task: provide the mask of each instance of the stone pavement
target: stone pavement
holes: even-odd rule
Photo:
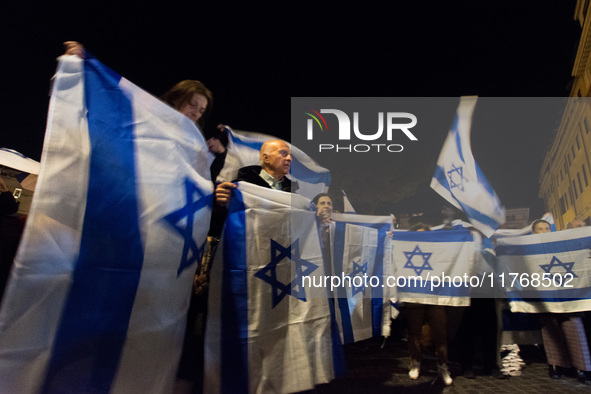
[[[407,368],[409,357],[406,343],[402,340],[390,338],[383,344],[383,338],[372,338],[346,347],[347,366],[348,370],[347,375],[328,384],[321,385],[311,392],[320,394],[375,393],[467,393],[471,394],[490,393],[498,394],[509,393],[591,393],[591,387],[581,383],[574,377],[563,376],[561,380],[553,380],[548,377],[548,369],[542,349],[532,346],[521,346],[521,356],[526,364],[521,372],[521,376],[513,376],[506,380],[498,380],[488,376],[478,376],[479,370],[475,367],[476,379],[469,379],[457,375],[461,373],[459,364],[453,362],[454,345],[450,343],[450,368],[454,382],[452,386],[445,387],[437,375],[435,357],[427,355],[423,360],[421,377],[416,381],[410,381]]]

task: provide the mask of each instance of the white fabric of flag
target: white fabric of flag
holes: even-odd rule
[[[448,134],[439,157],[434,175],[431,182],[431,187],[451,204],[464,212],[475,227],[488,237],[492,236],[497,229],[505,222],[505,210],[496,194],[475,161],[470,147],[470,134],[472,115],[478,97],[462,97],[459,105],[454,123]]]
[[[343,197],[344,213],[349,214],[356,214],[356,212],[354,208],[348,198],[345,192],[342,189]]]
[[[390,216],[377,216],[333,213],[331,217],[335,224],[333,248],[333,276],[335,286],[338,278],[340,286],[334,289],[334,296],[337,301],[337,320],[344,343],[350,343],[376,336],[390,336],[390,300],[395,289],[386,285],[385,278],[394,274],[392,262],[392,249],[391,240],[387,234],[391,229],[392,222]]]
[[[294,194],[261,187],[240,181],[233,194],[222,238],[218,247],[211,273],[205,351],[205,393],[288,393],[309,390],[317,384],[329,382],[343,368],[342,349],[326,288],[322,283],[325,273],[314,211],[310,210],[310,200]]]
[[[591,309],[591,265],[589,261],[591,254],[591,227],[573,229],[542,234],[534,234],[516,237],[506,237],[498,240],[496,249],[500,275],[504,275],[505,288],[512,312],[536,313],[547,312],[561,313],[585,311]]]
[[[475,247],[470,230],[410,231],[393,231],[393,258],[395,269],[397,296],[396,301],[434,305],[469,306],[470,288],[469,278],[473,273],[474,253]]]
[[[541,219],[546,221],[550,224],[551,230],[552,232],[557,231],[553,215],[549,212],[548,212],[544,214]]]
[[[20,153],[14,150],[6,148],[0,148],[0,166],[4,166],[19,171],[19,173],[15,175],[16,179],[20,182],[22,187],[29,190],[35,190],[36,184],[38,178],[40,163],[27,157]]]
[[[163,393],[172,391],[179,361],[196,262],[200,261],[209,224],[213,188],[209,175],[210,156],[201,133],[190,120],[113,72],[89,55],[83,60],[74,56],[64,56],[60,59],[51,97],[39,181],[0,314],[0,392],[5,393]]]
[[[272,140],[278,140],[278,138],[267,134],[252,132],[233,130],[226,127],[228,131],[228,137],[227,153],[224,167],[218,176],[217,181],[220,182],[226,181],[231,182],[236,178],[240,168],[247,166],[260,164],[260,149],[264,142]],[[298,183],[299,189],[295,192],[312,200],[316,195],[327,191],[331,182],[330,171],[318,164],[300,149],[285,141],[290,146],[292,159],[290,174],[290,178]]]

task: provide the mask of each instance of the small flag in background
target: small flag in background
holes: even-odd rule
[[[445,141],[437,163],[436,169],[431,182],[431,187],[450,203],[465,213],[473,225],[485,235],[490,238],[494,233],[505,221],[505,210],[496,194],[475,161],[470,147],[470,134],[472,115],[478,97],[462,97],[459,104],[455,121]]]
[[[210,156],[201,133],[189,119],[108,69],[88,54],[85,60],[70,55],[60,58],[51,98],[39,180],[28,220],[0,312],[0,393],[160,393],[172,391],[182,347],[186,317],[196,265],[200,260],[209,226],[213,188],[209,176]]]

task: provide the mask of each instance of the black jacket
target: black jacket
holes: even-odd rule
[[[258,165],[251,165],[253,166],[242,167],[239,171],[236,180],[233,182],[243,181],[255,184],[262,187],[271,188],[271,186],[259,175],[262,167]],[[295,193],[298,189],[298,185],[297,182],[292,182],[288,177],[284,177],[282,181],[282,186],[281,190],[285,192],[291,192]]]

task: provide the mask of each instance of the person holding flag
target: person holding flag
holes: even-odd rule
[[[555,313],[543,313],[539,315],[542,326],[542,336],[546,355],[549,366],[549,376],[553,379],[560,379],[566,370],[574,366],[578,369],[579,380],[584,384],[591,385],[591,357],[583,323],[581,317],[576,314],[568,313],[561,314]],[[537,219],[531,225],[533,234],[540,234],[552,232],[550,223],[542,219]]]

